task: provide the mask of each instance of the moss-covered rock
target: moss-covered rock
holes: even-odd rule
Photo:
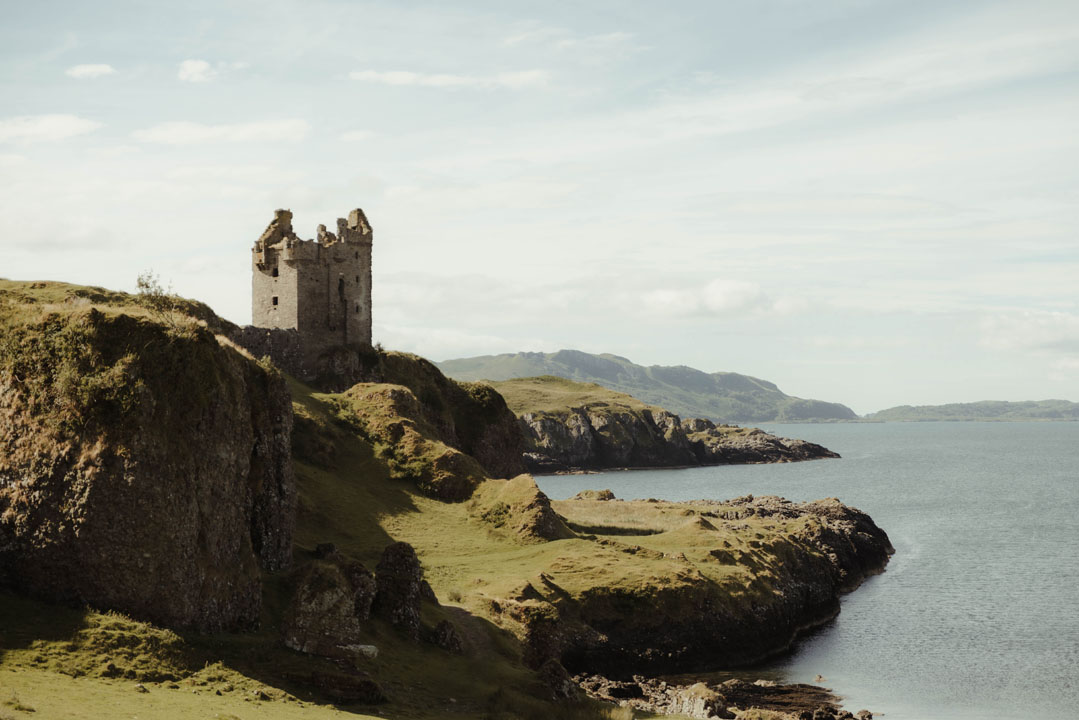
[[[9,296],[0,319],[0,574],[19,589],[39,596],[117,609],[170,626],[215,629],[249,627],[259,620],[261,571],[283,568],[290,560],[296,489],[290,460],[291,402],[282,377],[219,342],[206,326],[186,317],[170,327],[132,307],[12,302]]]

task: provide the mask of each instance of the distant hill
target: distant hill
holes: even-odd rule
[[[916,406],[904,405],[886,409],[865,416],[866,420],[895,422],[938,421],[1079,421],[1079,403],[1062,400],[1013,402],[1003,401],[987,401],[926,406]]]
[[[685,366],[640,366],[623,357],[610,354],[596,355],[574,350],[563,350],[553,353],[518,353],[447,360],[436,364],[446,375],[459,380],[482,380],[497,381],[546,375],[552,375],[582,382],[589,382],[629,394],[645,403],[658,405],[684,417],[699,417],[726,423],[792,422],[814,422],[859,419],[851,409],[841,404],[799,398],[787,395],[771,382],[731,372],[708,373]]]

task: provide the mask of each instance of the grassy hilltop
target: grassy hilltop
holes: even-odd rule
[[[609,354],[596,355],[574,350],[562,350],[554,353],[529,352],[447,360],[436,364],[445,374],[459,380],[503,381],[518,378],[551,375],[587,383],[594,383],[667,409],[684,417],[706,418],[718,423],[805,422],[857,419],[856,413],[841,404],[797,398],[784,393],[773,383],[749,376],[728,372],[707,373],[684,366],[640,366],[623,357]]]
[[[464,428],[487,427],[506,406],[487,386],[451,383],[419,357],[384,352],[373,372],[383,381],[359,384],[342,393],[321,393],[286,376],[294,417],[291,445],[297,505],[291,569],[262,572],[258,624],[249,631],[206,634],[157,626],[104,608],[51,604],[23,596],[17,576],[0,593],[0,718],[318,718],[338,716],[420,718],[630,718],[631,712],[585,699],[556,700],[561,662],[572,671],[688,668],[742,663],[786,647],[798,629],[837,611],[836,594],[885,562],[887,538],[864,517],[832,501],[801,506],[770,499],[699,503],[620,502],[583,499],[550,503],[527,474],[498,480],[490,470],[500,459],[467,454],[471,442],[488,447],[490,438],[472,439]],[[423,601],[418,642],[376,614],[361,624],[362,643],[378,647],[377,657],[320,657],[287,649],[281,633],[304,568],[328,568],[317,546],[333,543],[339,556],[374,570],[387,546],[397,540],[413,545],[434,596]],[[63,284],[0,282],[0,329],[11,342],[0,345],[0,412],[23,412],[16,371],[63,337],[55,328],[77,327],[91,311],[157,328],[162,347],[226,328],[204,305],[182,302],[163,318],[136,296]],[[127,372],[132,359],[107,355],[92,334],[60,364],[38,363],[44,394],[32,417],[46,424],[61,420],[55,442],[87,432],[86,420],[70,408],[92,411],[96,398],[129,398],[98,418],[103,444],[147,401],[157,408],[181,407],[201,390],[184,381],[166,384]],[[380,706],[357,704],[334,693],[341,678],[368,679],[386,699]],[[0,579],[4,573],[5,524],[22,522],[10,487],[0,474]],[[258,364],[217,336],[229,359],[207,354],[208,373],[220,362]],[[456,630],[459,651],[424,640],[445,622]],[[87,376],[85,358],[98,358]]]

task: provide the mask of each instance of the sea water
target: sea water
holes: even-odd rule
[[[839,618],[803,639],[792,653],[751,671],[791,682],[813,682],[819,673],[850,710],[868,708],[895,720],[1010,720],[1079,718],[1079,423],[888,423],[884,424],[765,425],[770,432],[820,443],[844,456],[840,459],[796,463],[538,477],[539,486],[554,499],[568,498],[580,490],[610,488],[619,498],[724,499],[745,495],[778,495],[798,501],[835,497],[868,513],[889,535],[896,552],[886,570],[843,598]]]

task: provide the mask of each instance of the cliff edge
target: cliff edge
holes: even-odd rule
[[[116,294],[92,307],[86,296],[57,283],[4,284],[0,295],[0,580],[39,597],[115,609],[170,626],[214,630],[252,627],[261,613],[261,571],[285,568],[291,560],[296,495],[290,447],[292,409],[286,382],[277,372],[220,343],[206,326],[178,310],[162,323],[130,296]]]

